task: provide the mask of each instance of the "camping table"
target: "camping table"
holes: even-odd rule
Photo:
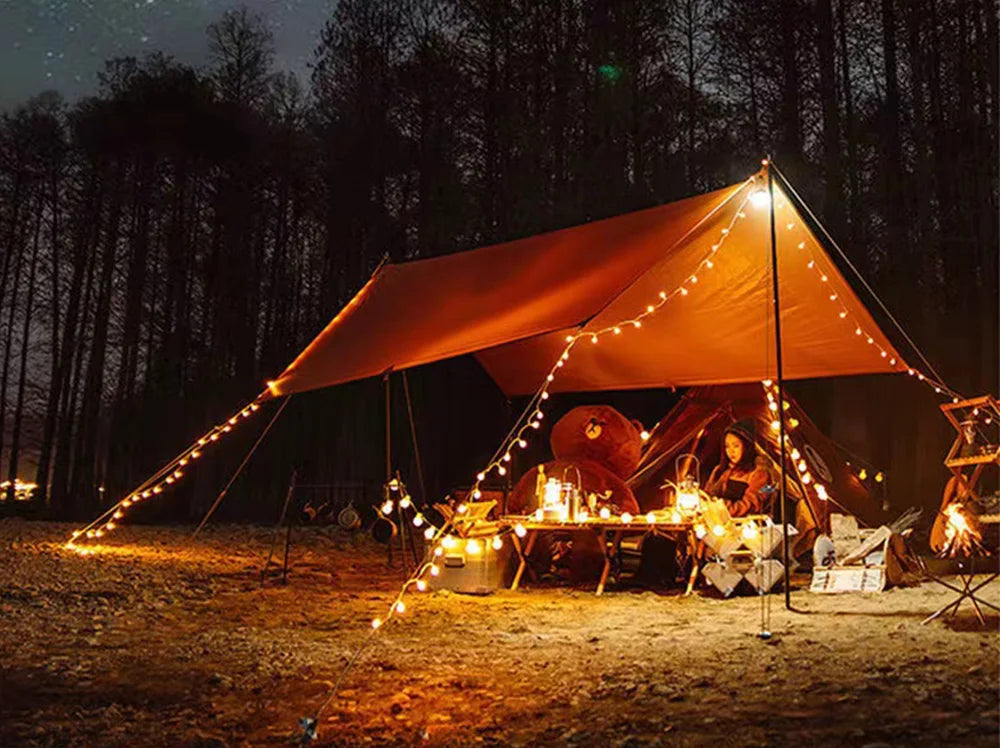
[[[589,531],[596,536],[604,557],[603,568],[596,591],[597,596],[603,593],[611,569],[612,561],[619,552],[620,543],[625,536],[638,534],[685,535],[689,552],[696,565],[696,541],[694,537],[692,522],[648,522],[644,516],[640,515],[627,524],[618,517],[606,519],[595,518],[580,522],[563,522],[556,520],[537,520],[532,516],[506,516],[499,521],[511,528],[521,524],[526,534],[521,539],[516,533],[512,534],[513,542],[519,561],[510,589],[516,590],[525,571],[531,572],[527,559],[534,547],[538,536],[541,532],[558,531],[562,532]]]
[[[1000,569],[992,570],[986,574],[986,578],[975,585],[975,579],[974,558],[970,558],[967,571],[964,562],[960,562],[958,578],[961,582],[961,588],[952,584],[937,576],[931,574],[924,569],[925,574],[932,580],[959,594],[957,598],[939,609],[921,622],[925,624],[951,610],[949,618],[954,616],[963,600],[968,599],[972,604],[981,625],[985,627],[986,623],[979,604],[984,605],[1000,612],[1000,607],[984,600],[975,593],[988,586],[1000,576]],[[993,525],[1000,524],[1000,515],[980,515],[977,520],[983,525]]]

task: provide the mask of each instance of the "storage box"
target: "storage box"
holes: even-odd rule
[[[478,551],[470,553],[465,541],[460,541],[456,548],[445,552],[438,562],[440,572],[437,577],[431,576],[427,577],[431,590],[449,590],[455,592],[470,594],[488,594],[498,589],[509,587],[513,577],[515,553],[511,541],[507,538],[499,550],[493,548],[488,538],[478,540]]]

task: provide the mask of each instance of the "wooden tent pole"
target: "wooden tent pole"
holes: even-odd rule
[[[784,389],[780,309],[778,274],[778,257],[776,247],[775,213],[772,170],[769,158],[766,165],[769,202],[770,246],[773,304],[775,324],[776,366],[776,377],[778,396],[780,468],[779,491],[780,515],[783,537],[783,583],[786,609],[791,610],[790,584],[789,534],[786,513],[786,445],[784,407]]]

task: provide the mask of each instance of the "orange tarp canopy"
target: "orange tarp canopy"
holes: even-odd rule
[[[272,395],[284,395],[342,383],[473,352],[507,395],[533,393],[542,384],[567,345],[567,336],[584,333],[548,388],[552,391],[586,391],[754,381],[774,376],[776,369],[768,207],[747,198],[764,182],[750,181],[669,204],[511,242],[437,258],[385,265],[269,387]],[[907,368],[789,200],[775,185],[775,213],[784,377],[791,379],[899,371]],[[638,327],[628,322],[654,306]],[[591,333],[599,333],[597,345],[591,343]]]

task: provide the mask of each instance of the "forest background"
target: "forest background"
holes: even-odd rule
[[[30,511],[50,517],[81,517],[120,497],[201,433],[257,394],[355,293],[385,254],[394,262],[435,256],[645,208],[742,180],[769,153],[948,384],[969,395],[998,391],[998,6],[989,0],[340,0],[322,31],[308,83],[275,67],[272,36],[263,20],[241,6],[207,28],[210,65],[196,70],[160,54],[107,60],[95,95],[69,104],[49,90],[4,114],[0,123],[0,473],[39,484]],[[385,470],[384,382],[371,380],[295,397],[234,489],[222,516],[258,520],[276,517],[292,469],[308,484],[337,484],[317,498],[375,502]],[[891,509],[917,504],[933,511],[946,476],[941,460],[952,436],[932,393],[912,379],[883,376],[796,383],[790,388],[824,431],[886,472]],[[393,466],[427,499],[471,480],[518,412],[474,362],[464,359],[418,368],[408,380],[425,487],[417,488],[416,459],[399,375],[391,381]],[[260,416],[241,427],[165,499],[142,509],[147,520],[195,519],[214,498],[264,426]],[[608,402],[651,426],[680,394],[668,390],[555,397],[554,417],[577,402]],[[909,361],[919,360],[882,314],[878,320]],[[417,314],[427,299],[406,299],[399,314]],[[546,458],[544,447],[535,447],[519,470]]]

